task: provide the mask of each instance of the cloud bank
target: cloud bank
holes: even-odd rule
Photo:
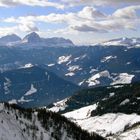
[[[122,4],[140,4],[140,1],[138,0],[59,0],[66,5],[72,6],[81,5],[92,5],[101,6],[110,5],[114,6]]]
[[[130,6],[116,10],[115,12],[109,15],[106,15],[106,14],[99,11],[96,8],[89,6],[84,7],[81,11],[74,13],[60,14],[52,13],[48,15],[33,16],[17,17],[19,18],[12,17],[4,19],[1,20],[1,22],[13,23],[17,24],[17,28],[21,31],[27,32],[34,31],[39,31],[39,27],[38,29],[37,24],[39,22],[55,24],[64,23],[67,25],[67,29],[61,30],[59,31],[71,30],[79,32],[92,32],[105,33],[114,31],[118,31],[123,29],[125,30],[126,29],[135,30],[135,28],[140,22],[139,18],[136,11],[140,9],[140,8],[139,4],[138,6]]]
[[[54,7],[59,9],[63,9],[64,7],[65,6],[59,3],[53,2],[51,2],[47,0],[0,0],[0,7],[10,7],[22,5],[30,6],[34,6],[47,7]]]

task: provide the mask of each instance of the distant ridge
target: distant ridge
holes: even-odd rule
[[[39,47],[37,48],[42,47],[70,47],[75,46],[71,40],[60,37],[59,39],[59,37],[47,38],[42,38],[35,32],[33,32],[27,35],[22,39],[18,36],[14,34],[9,35],[1,37],[0,40],[0,45],[8,46],[13,47],[21,47],[26,48],[24,47],[28,48]]]
[[[133,37],[133,38],[122,37],[122,38],[113,39],[108,41],[102,42],[104,43],[99,43],[99,45],[101,45],[105,46],[103,45],[108,46],[113,46],[111,45],[116,46],[126,46],[130,47],[136,45],[134,46],[139,47],[140,45],[140,38]]]

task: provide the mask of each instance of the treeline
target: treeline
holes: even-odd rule
[[[67,119],[66,117],[62,116],[59,114],[49,111],[48,111],[45,109],[25,109],[17,105],[9,105],[8,103],[4,103],[5,108],[7,108],[7,110],[18,110],[18,115],[16,116],[25,116],[23,117],[34,122],[34,112],[37,112],[37,118],[40,122],[43,128],[49,133],[50,133],[51,137],[55,139],[56,140],[61,140],[65,135],[66,137],[66,139],[81,140],[105,140],[104,138],[100,136],[95,133],[89,133],[86,131],[81,129],[81,127],[76,125],[76,124]],[[36,124],[32,125],[35,126],[36,126]]]
[[[128,114],[135,113],[140,114],[140,83],[136,83],[132,84],[129,84],[119,88],[113,88],[109,89],[110,93],[113,92],[114,94],[115,95],[110,97],[108,96],[107,95],[105,100],[101,100],[98,104],[98,106],[96,110],[92,111],[91,115],[93,116],[98,115],[102,115],[108,113],[123,113]],[[124,104],[120,104],[123,102],[124,102]],[[127,100],[126,104],[125,101],[125,100]]]
[[[38,111],[38,118],[40,121],[43,127],[44,127],[48,132],[50,128],[52,129],[53,127],[53,132],[51,133],[52,137],[53,137],[57,140],[61,140],[62,135],[63,137],[64,132],[66,132],[68,136],[73,138],[75,140],[103,140],[105,139],[100,136],[94,133],[90,133],[90,135],[87,131],[80,129],[82,128],[78,126],[74,123],[70,121],[66,118],[65,117],[58,114],[50,111],[46,111],[45,109],[41,109],[39,110]],[[63,129],[63,131],[59,131],[61,130]]]

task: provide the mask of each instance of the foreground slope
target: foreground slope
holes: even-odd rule
[[[90,134],[78,127],[73,123],[67,120],[66,118],[59,115],[55,113],[49,112],[45,110],[35,110],[37,111],[30,110],[26,110],[24,109],[14,105],[10,106],[11,105],[4,103],[6,104],[0,104],[0,123],[1,121],[0,130],[0,139],[3,140],[29,140],[33,139],[38,140],[84,140],[104,140],[103,138],[99,136],[94,133]]]
[[[90,89],[83,90],[72,96],[63,100],[60,102],[55,103],[52,105],[50,105],[50,110],[61,113],[72,121],[73,121],[89,132],[95,132],[107,138],[109,138],[113,140],[127,140],[131,139],[136,140],[140,138],[140,89],[140,83],[133,83],[135,84],[119,85],[105,87],[101,87]]]

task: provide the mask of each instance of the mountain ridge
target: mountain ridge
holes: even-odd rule
[[[9,34],[9,35],[1,37],[0,40],[0,45],[6,45],[4,44],[11,45],[13,44],[21,41],[21,39],[18,35],[14,34]]]
[[[55,74],[45,69],[38,66],[28,65],[29,66],[25,65],[27,66],[14,70],[9,71],[2,73],[1,74],[1,79],[0,83],[1,87],[0,89],[1,95],[1,101],[5,101],[11,103],[15,103],[20,105],[24,107],[37,107],[46,105],[54,101],[59,100],[71,95],[72,94],[77,90],[79,89],[79,87],[59,77]]]
[[[71,40],[60,37],[44,38],[40,37],[36,32],[34,32],[27,34],[22,40],[21,38],[14,34],[9,35],[1,37],[0,40],[0,44],[5,46],[14,47],[19,47],[28,48],[39,47],[37,48],[44,47],[71,47],[75,46],[73,42]]]
[[[134,46],[136,47],[140,47],[140,38],[136,37],[129,38],[125,37],[121,37],[123,38],[118,38],[105,41],[101,43],[98,43],[98,45],[107,46],[118,46],[116,45],[121,46],[134,47]]]
[[[66,140],[86,140],[84,139],[93,140],[105,140],[104,138],[95,133],[89,134],[87,131],[83,130],[75,124],[70,121],[66,118],[65,117],[55,113],[41,109],[37,109],[33,110],[34,109],[27,109],[29,110],[20,107],[16,105],[10,105],[7,103],[0,103],[0,119],[1,123],[0,132],[0,139],[9,140],[19,140],[24,139],[29,140],[33,139],[38,140],[50,140],[48,139],[57,140],[61,139]]]

